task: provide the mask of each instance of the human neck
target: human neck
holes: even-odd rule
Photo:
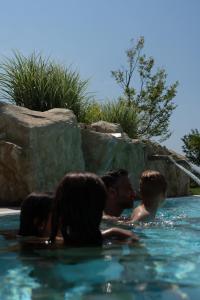
[[[155,215],[157,210],[159,206],[159,202],[157,201],[146,201],[150,199],[144,199],[142,203],[142,204],[144,207],[150,214]],[[149,204],[150,203],[152,204]]]

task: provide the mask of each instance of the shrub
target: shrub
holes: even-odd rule
[[[124,132],[128,134],[128,136],[132,138],[136,138],[137,136],[137,115],[135,109],[133,105],[129,105],[127,102],[120,99],[116,100],[118,101],[109,101],[109,102],[102,105],[102,120],[107,121],[113,123],[119,123],[121,126]]]
[[[109,101],[102,104],[100,104],[94,101],[88,105],[86,110],[85,111],[85,115],[84,120],[86,123],[90,123],[102,120],[105,121],[113,123],[118,123],[122,126],[123,131],[127,133],[129,137],[134,138],[138,137],[137,136],[136,131],[137,133],[137,115],[133,105],[129,105],[125,100],[120,99],[116,101]]]
[[[6,58],[0,65],[0,96],[14,104],[38,111],[45,111],[54,108],[67,108],[73,110],[79,122],[92,123],[101,120],[114,123],[119,123],[124,131],[131,137],[133,138],[137,137],[137,115],[133,104],[128,103],[122,99],[118,99],[117,101],[109,101],[102,104],[98,102],[90,100],[86,91],[88,80],[81,80],[79,73],[70,70],[48,59],[44,59],[41,55],[37,55],[34,53],[27,58],[18,52],[15,52],[13,58]]]
[[[16,51],[13,58],[7,58],[0,64],[0,96],[17,105],[25,107],[33,110],[44,111],[54,108],[67,108],[73,110],[79,121],[81,120],[84,107],[88,99],[86,92],[88,81],[86,80],[81,80],[78,73],[55,63],[48,59],[44,59],[41,55],[37,55],[34,53],[28,57],[26,57]]]
[[[86,124],[90,124],[97,121],[102,120],[102,111],[100,103],[96,101],[90,101],[92,102],[88,102],[85,106],[82,119]]]

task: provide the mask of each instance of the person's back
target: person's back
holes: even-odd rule
[[[166,195],[167,184],[165,179],[164,177],[160,172],[151,170],[147,170],[142,173],[140,180],[140,191],[142,202],[139,206],[134,209],[131,218],[131,222],[150,221],[151,221],[155,218],[158,207],[161,206],[165,199]]]

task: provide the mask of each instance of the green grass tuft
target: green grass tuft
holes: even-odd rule
[[[18,52],[15,52],[13,58],[6,58],[0,65],[0,96],[4,99],[6,99],[15,104],[21,106],[34,110],[41,111],[45,111],[54,108],[65,108],[73,110],[78,119],[81,120],[85,104],[88,100],[86,89],[88,84],[88,80],[81,80],[79,74],[52,61],[34,53],[27,58]]]
[[[116,123],[120,124],[124,132],[128,134],[128,136],[132,138],[136,138],[137,120],[137,115],[135,110],[133,106],[128,105],[125,101],[119,99],[116,101],[109,101],[105,103],[101,104],[96,102],[95,101],[90,103],[85,111],[85,117],[84,121],[87,123],[90,123],[102,120],[107,122]]]
[[[190,188],[191,193],[194,195],[200,195],[200,187],[192,187],[194,188]]]

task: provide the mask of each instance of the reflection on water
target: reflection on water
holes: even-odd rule
[[[117,244],[108,243],[102,248],[88,248],[51,250],[33,249],[29,250],[18,247],[19,242],[15,240],[7,240],[1,235],[0,240],[0,299],[10,300],[45,299],[125,299],[193,299],[199,299],[200,285],[200,257],[199,253],[200,245],[200,237],[199,233],[200,227],[200,198],[192,198],[170,199],[160,211],[155,221],[150,223],[128,226],[141,237],[141,242],[135,245]],[[17,228],[18,216],[10,216],[0,218],[1,229]]]

